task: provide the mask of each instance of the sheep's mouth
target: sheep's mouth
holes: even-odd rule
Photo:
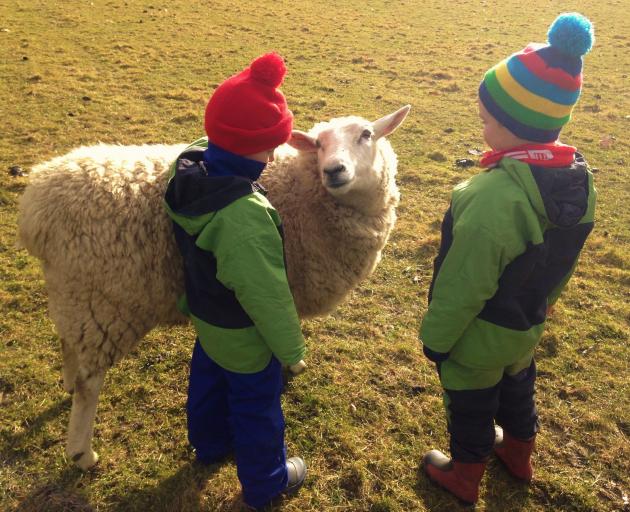
[[[347,178],[328,178],[326,181],[326,187],[332,189],[337,189],[341,188],[350,183],[351,179]]]

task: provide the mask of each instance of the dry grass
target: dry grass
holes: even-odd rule
[[[438,228],[451,186],[476,171],[452,166],[456,159],[469,157],[467,149],[483,147],[475,103],[477,83],[486,69],[531,40],[540,41],[561,7],[543,0],[499,2],[495,1],[329,1],[187,2],[180,0],[69,0],[62,2],[0,0],[0,108],[4,122],[0,147],[0,509],[42,510],[157,511],[236,510],[239,492],[233,463],[211,468],[195,467],[186,444],[184,409],[187,367],[193,334],[190,329],[152,331],[136,353],[109,373],[97,416],[96,447],[103,458],[95,470],[83,475],[67,463],[63,448],[70,404],[60,385],[58,341],[47,315],[44,285],[37,262],[15,247],[16,202],[28,179],[8,176],[10,165],[24,168],[80,145],[100,141],[126,144],[189,141],[201,134],[203,105],[214,85],[262,52],[274,48],[287,57],[290,73],[283,88],[303,130],[318,120],[351,113],[375,118],[411,102],[413,114],[391,139],[401,159],[399,182],[403,193],[399,223],[377,271],[333,316],[304,324],[310,350],[308,372],[290,382],[284,399],[290,453],[299,453],[309,462],[309,479],[301,493],[278,510],[416,511],[457,509],[456,501],[430,485],[418,471],[418,461],[427,448],[447,446],[439,385],[416,340],[438,239]],[[629,223],[628,205],[630,102],[628,91],[630,29],[623,14],[630,8],[629,0],[563,2],[562,10],[581,10],[595,21],[598,46],[586,60],[586,86],[564,140],[580,147],[595,168],[599,200],[597,227],[586,248],[579,268],[539,348],[538,400],[543,426],[535,459],[537,477],[529,489],[515,484],[494,461],[490,464],[478,509],[493,511],[598,511],[627,509],[630,490],[630,391],[628,383]]]

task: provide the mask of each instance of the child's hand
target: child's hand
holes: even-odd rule
[[[290,365],[289,368],[290,372],[294,375],[296,375],[302,372],[306,367],[306,363],[302,360],[299,361],[299,362],[293,365]]]

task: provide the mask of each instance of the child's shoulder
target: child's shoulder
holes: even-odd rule
[[[253,187],[251,193],[242,196],[232,202],[223,209],[225,214],[232,215],[244,215],[262,213],[273,207],[267,198],[261,193]]]
[[[483,205],[508,202],[522,199],[524,195],[522,190],[517,186],[507,172],[501,168],[497,167],[477,174],[455,186],[453,190],[453,199],[478,202]]]
[[[515,217],[523,217],[522,213],[528,214],[532,208],[527,196],[521,188],[516,185],[513,179],[502,168],[497,168],[477,174],[454,188],[451,200],[452,213],[455,223],[468,225],[485,226],[487,230],[497,234],[504,234],[511,231]]]
[[[260,223],[267,224],[270,219],[277,225],[280,223],[279,216],[275,209],[263,194],[256,190],[252,190],[250,194],[245,195],[235,200],[218,212],[219,217],[229,218],[232,223],[252,225]]]
[[[265,238],[270,236],[277,237],[280,224],[280,219],[278,214],[263,195],[257,192],[253,192],[242,196],[213,213],[212,217],[206,225],[197,243],[201,248],[212,251],[227,250],[231,247],[236,247],[249,240]]]

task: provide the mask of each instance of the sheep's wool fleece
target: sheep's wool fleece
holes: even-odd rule
[[[374,165],[382,175],[381,188],[365,198],[365,208],[344,205],[330,195],[321,184],[315,153],[299,153],[288,145],[283,145],[277,150],[275,165],[264,172],[260,180],[267,189],[270,202],[280,211],[284,227],[288,277],[300,317],[311,317],[330,312],[345,298],[347,294],[372,272],[380,260],[381,252],[395,223],[396,215],[395,209],[400,197],[395,181],[397,158],[388,140],[380,139]],[[319,123],[308,134],[315,137],[328,123]]]
[[[109,367],[131,350],[149,330],[159,324],[185,321],[175,304],[183,292],[182,262],[176,246],[171,224],[162,203],[171,164],[186,145],[125,146],[103,145],[80,148],[35,167],[20,203],[19,231],[21,243],[42,262],[49,295],[49,310],[61,339],[70,341],[81,354],[82,363],[88,367]],[[374,165],[383,177],[380,189],[372,191],[365,209],[341,205],[321,185],[315,154],[299,153],[285,145],[278,150],[276,160],[263,174],[261,181],[268,190],[268,198],[280,213],[284,227],[288,277],[299,315],[303,318],[327,313],[334,309],[354,287],[374,270],[395,221],[399,194],[395,183],[396,157],[388,141],[380,139]],[[81,351],[82,343],[98,343],[98,350]]]
[[[184,321],[174,303],[181,292],[183,278],[180,259],[173,237],[171,224],[163,209],[162,200],[168,177],[168,167],[186,145],[161,145],[127,146],[98,145],[80,148],[35,167],[20,203],[19,230],[21,242],[31,254],[42,260],[49,297],[49,311],[61,338],[82,344],[84,340],[101,340],[100,350],[87,351],[83,357],[96,358],[88,366],[107,367],[129,351],[139,339],[158,323]]]

